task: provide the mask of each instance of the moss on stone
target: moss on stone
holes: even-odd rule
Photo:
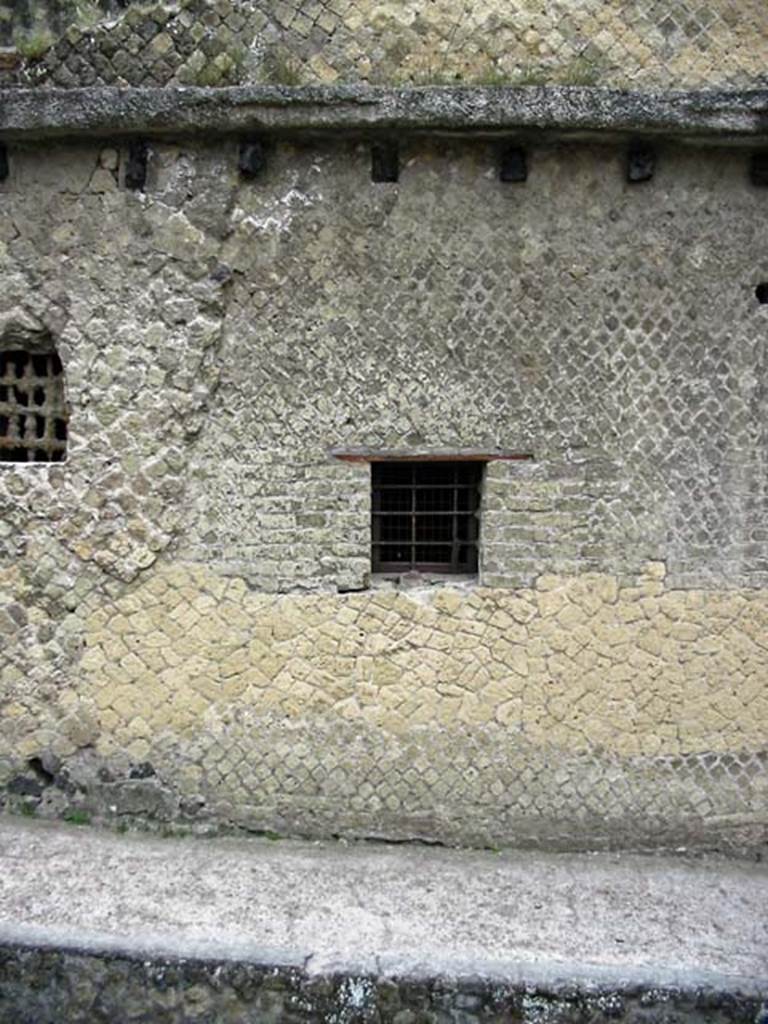
[[[15,47],[18,52],[25,60],[34,61],[41,59],[54,44],[55,40],[51,32],[45,29],[38,29],[16,34],[14,38]]]

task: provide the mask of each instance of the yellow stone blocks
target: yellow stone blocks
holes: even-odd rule
[[[422,727],[445,730],[494,722],[534,742],[574,753],[598,749],[622,756],[660,756],[694,752],[761,749],[768,719],[764,661],[768,619],[768,594],[664,591],[663,566],[650,564],[636,586],[623,586],[610,576],[541,577],[532,591],[436,587],[415,592],[373,591],[344,595],[274,596],[250,592],[241,580],[226,580],[197,565],[169,564],[136,583],[122,597],[91,610],[82,626],[85,645],[75,695],[93,709],[94,724],[83,727],[98,745],[126,746],[166,733],[185,735],[206,729],[206,712],[247,707],[256,715],[278,714],[309,723],[316,716],[360,717],[398,735]],[[17,703],[5,710],[10,719],[22,714]]]

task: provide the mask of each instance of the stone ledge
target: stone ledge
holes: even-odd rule
[[[768,877],[764,866],[723,860],[603,855],[500,854],[397,845],[152,838],[7,818],[0,820],[0,1022],[164,1020],[170,1024],[211,1021],[224,1024],[257,1019],[265,1024],[315,1024],[381,1020],[399,1024],[430,1021],[608,1024],[614,1022],[740,1024],[765,1020],[765,962]]]
[[[623,986],[653,984],[693,991],[730,991],[768,998],[765,964],[768,900],[768,872],[763,864],[722,858],[646,857],[639,855],[468,851],[399,844],[317,842],[255,838],[167,838],[0,816],[0,945],[84,953],[260,963],[272,966],[311,966],[312,973],[376,973],[392,977],[477,976],[515,984]]]
[[[587,87],[375,88],[349,85],[337,87],[303,87],[160,88],[0,89],[0,135],[4,140],[86,136],[222,134],[268,133],[273,134],[418,134],[539,137],[614,138],[663,138],[699,142],[759,145],[768,142],[768,90],[679,92],[624,92]]]

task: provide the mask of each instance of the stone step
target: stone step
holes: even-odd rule
[[[768,868],[762,864],[721,859],[667,858],[620,854],[576,855],[454,850],[424,846],[273,841],[261,838],[193,839],[117,833],[56,823],[0,818],[0,1022],[47,1024],[75,1021],[217,1022],[376,1022],[400,1024],[489,1021],[535,1024],[609,1021],[768,1021]]]

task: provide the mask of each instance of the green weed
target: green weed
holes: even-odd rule
[[[90,823],[91,819],[89,812],[80,808],[73,808],[64,814],[63,819],[65,822],[76,825],[86,825]]]

